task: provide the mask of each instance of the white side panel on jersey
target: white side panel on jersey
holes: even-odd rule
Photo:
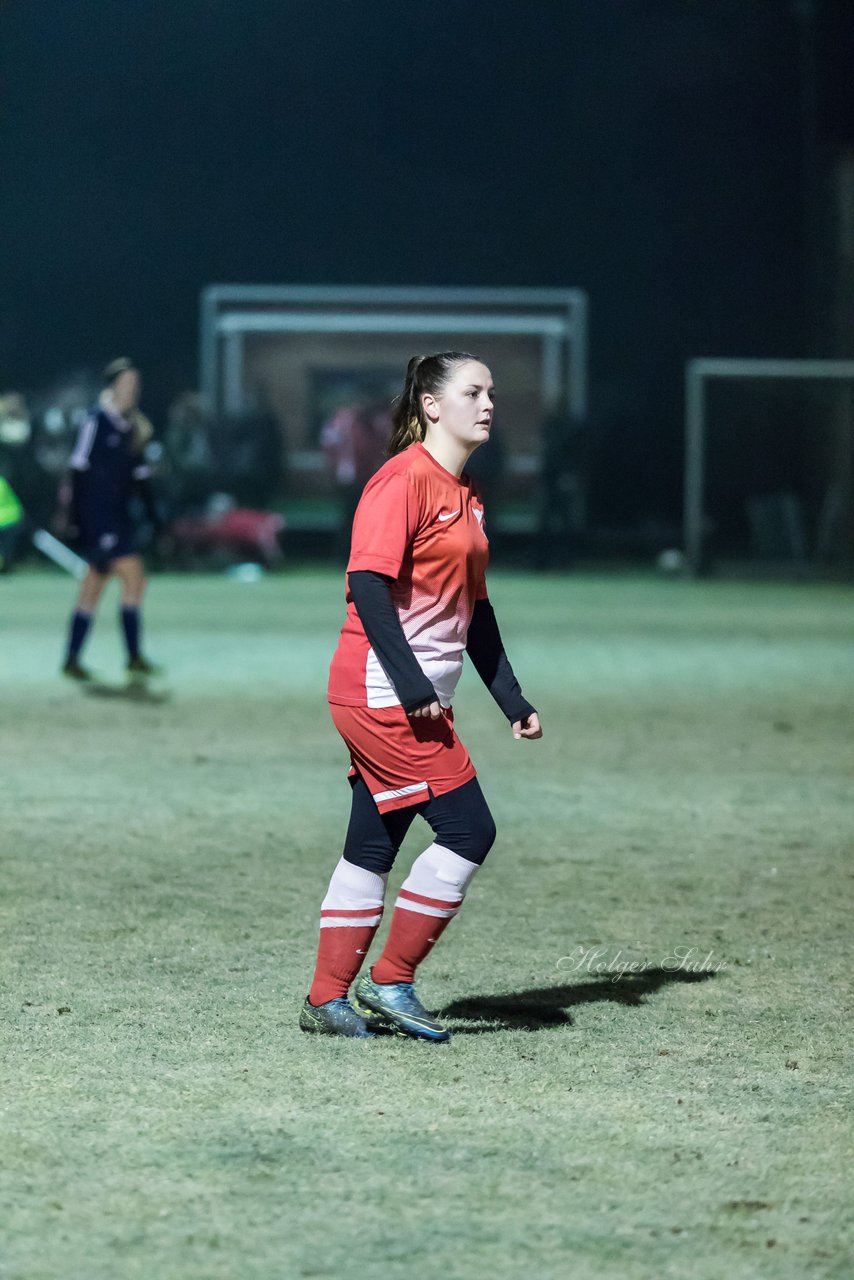
[[[449,708],[452,704],[454,694],[462,668],[462,655],[456,660],[444,660],[434,655],[423,655],[414,650],[416,660],[436,691],[441,706]],[[369,648],[367,657],[365,677],[367,705],[374,708],[382,708],[401,704],[373,649]]]
[[[365,679],[367,703],[368,707],[379,708],[400,705],[399,700],[384,670],[378,660],[372,646],[368,651],[366,665]]]

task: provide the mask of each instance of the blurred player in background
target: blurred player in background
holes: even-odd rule
[[[32,434],[30,418],[24,399],[19,393],[11,392],[0,396],[0,573],[10,573],[23,543],[27,522],[25,511],[30,466]]]
[[[7,573],[11,571],[24,528],[24,510],[15,492],[4,475],[0,471],[0,573]]]
[[[70,518],[82,554],[89,563],[72,616],[63,671],[68,677],[87,681],[91,675],[79,660],[97,605],[110,576],[119,577],[121,584],[120,620],[127,651],[127,671],[145,676],[156,670],[141,653],[141,604],[145,587],[144,566],[136,547],[133,513],[133,499],[138,496],[155,528],[158,522],[150,482],[150,472],[142,454],[153,433],[149,420],[137,409],[142,380],[131,360],[122,357],[108,365],[103,374],[104,387],[97,405],[82,424],[70,462],[72,492]]]
[[[332,478],[339,505],[339,518],[336,536],[336,549],[343,563],[347,560],[354,516],[365,485],[386,459],[387,430],[383,439],[377,415],[372,415],[365,407],[345,405],[340,406],[329,420],[322,427],[320,439],[328,472]]]
[[[328,695],[333,719],[351,754],[352,809],[345,845],[321,908],[320,942],[314,979],[299,1018],[303,1031],[368,1038],[377,1022],[407,1037],[447,1042],[450,1033],[424,1009],[413,988],[415,971],[461,906],[468,886],[495,839],[495,826],[466,749],[455,733],[452,702],[465,651],[519,738],[541,738],[538,714],[523,696],[507,658],[485,585],[488,545],[479,493],[463,469],[471,453],[489,437],[493,413],[493,387],[489,369],[473,356],[453,352],[412,359],[395,411],[389,459],[368,483],[356,512],[348,571],[347,616],[331,666]],[[433,829],[434,842],[416,859],[396,901],[387,942],[377,963],[356,981],[353,1006],[347,997],[380,922],[388,874],[414,815],[421,814]]]

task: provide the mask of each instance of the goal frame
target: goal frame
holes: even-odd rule
[[[456,334],[497,333],[539,337],[542,341],[541,392],[544,403],[563,402],[572,418],[583,419],[587,412],[588,362],[588,294],[579,288],[500,288],[364,286],[229,285],[215,284],[204,288],[200,297],[199,388],[215,411],[239,412],[243,402],[243,339],[247,333],[371,333],[434,332],[445,340]]]

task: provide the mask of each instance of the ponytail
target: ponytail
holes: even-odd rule
[[[424,440],[428,424],[425,416],[421,397],[426,393],[438,395],[447,384],[459,364],[477,360],[475,356],[461,352],[445,352],[428,356],[422,355],[413,357],[408,363],[403,391],[393,402],[392,421],[392,431],[388,448],[389,455],[394,456],[416,442]]]
[[[402,451],[417,441],[423,441],[426,429],[419,397],[416,392],[416,381],[418,370],[428,357],[422,355],[411,358],[407,366],[404,388],[401,394],[393,401],[392,422],[392,431],[388,448],[389,455],[392,456]]]

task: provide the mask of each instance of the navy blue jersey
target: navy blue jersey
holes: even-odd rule
[[[134,551],[130,508],[135,482],[149,477],[149,469],[134,446],[133,424],[110,406],[99,406],[93,410],[82,425],[70,462],[73,477],[74,519],[80,531],[83,553],[92,563],[99,564]]]

